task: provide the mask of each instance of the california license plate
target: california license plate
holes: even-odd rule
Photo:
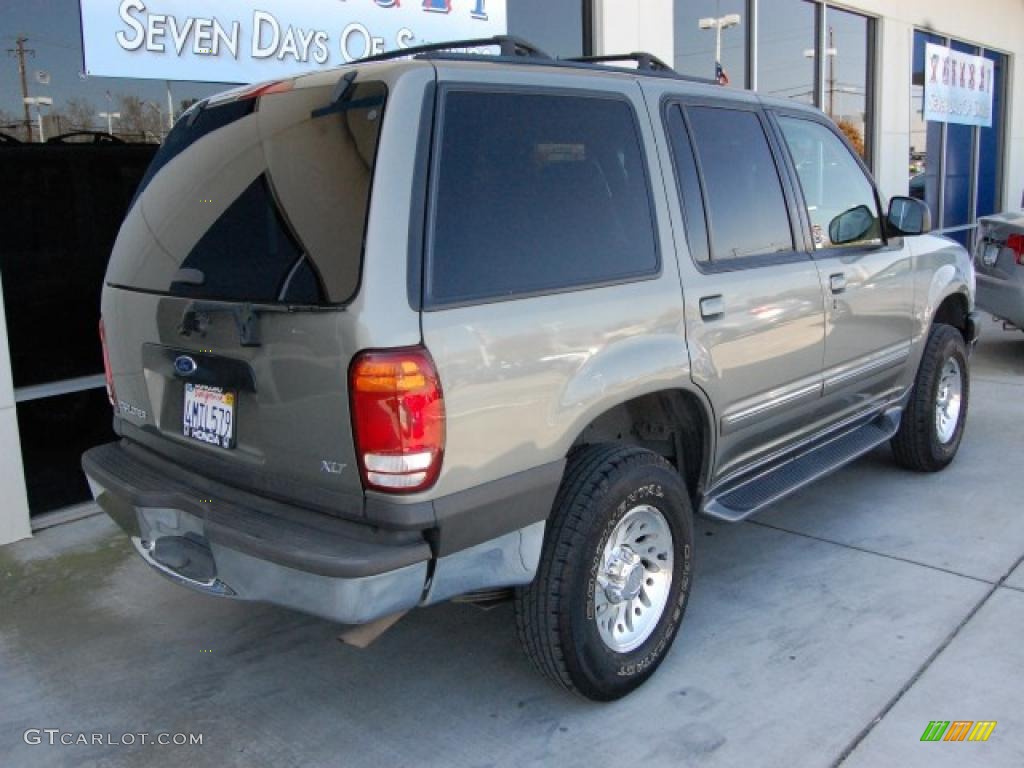
[[[233,448],[235,429],[235,414],[236,394],[221,388],[195,384],[186,384],[184,398],[183,432],[185,436],[205,443],[223,448]]]

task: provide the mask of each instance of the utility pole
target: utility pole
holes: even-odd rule
[[[24,100],[28,99],[27,76],[27,69],[25,63],[25,58],[26,54],[34,57],[36,53],[34,49],[29,49],[25,48],[25,43],[29,41],[25,36],[19,35],[16,40],[16,48],[11,49],[7,49],[7,53],[18,58],[19,69],[24,113],[24,126],[26,134],[26,141],[31,142],[32,137],[31,132],[31,119],[28,102]]]
[[[175,120],[174,109],[174,104],[171,89],[170,81],[166,81],[166,91],[168,106],[168,132],[173,129]]]
[[[837,50],[834,45],[834,28],[830,26],[828,32],[828,47],[827,51],[829,58],[830,83],[829,90],[829,116],[835,119],[835,89],[836,85],[835,72],[835,61],[837,54]]]

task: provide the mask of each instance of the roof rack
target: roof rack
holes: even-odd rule
[[[450,41],[398,49],[356,60],[351,63],[358,64],[390,60],[423,54],[489,46],[499,46],[501,57],[523,57],[527,58],[552,59],[550,55],[522,38],[506,35],[499,35],[488,38],[480,38]]]
[[[632,52],[623,54],[581,56],[567,58],[562,60],[576,62],[597,64],[624,61],[633,61],[637,63],[637,69],[647,71],[675,72],[670,66],[654,55],[646,52]]]
[[[626,61],[636,62],[638,71],[671,76],[679,79],[706,84],[719,85],[720,83],[713,79],[687,75],[679,73],[658,57],[646,52],[630,52],[632,53],[619,54],[584,56],[567,58],[561,60],[589,64],[602,64]]]
[[[490,57],[497,62],[538,64],[548,66],[579,67],[597,67],[618,62],[632,61],[637,64],[636,70],[646,74],[674,78],[703,84],[720,85],[717,80],[680,74],[659,58],[647,52],[635,52],[620,54],[555,58],[524,39],[509,35],[498,35],[491,37],[449,41],[393,50],[353,61],[353,64],[371,63],[413,57],[439,58],[458,60],[479,59],[481,54],[466,53],[465,49],[495,46],[499,48],[499,55]]]

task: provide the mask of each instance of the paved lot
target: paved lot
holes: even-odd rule
[[[147,570],[107,519],[98,517],[48,530],[30,541],[0,549],[0,766],[369,766],[604,765],[799,766],[1024,766],[1024,476],[1021,435],[1024,422],[1024,334],[988,325],[974,366],[972,407],[965,441],[955,466],[935,477],[898,471],[883,449],[750,522],[732,526],[700,522],[696,587],[679,640],[654,680],[624,702],[594,705],[559,692],[534,674],[517,647],[508,604],[489,611],[451,604],[412,613],[366,651],[342,646],[333,625],[276,608],[217,600],[177,588]],[[58,728],[68,732],[202,732],[200,747],[26,746],[21,737],[27,728]],[[994,720],[998,723],[988,743],[920,743],[929,720]]]

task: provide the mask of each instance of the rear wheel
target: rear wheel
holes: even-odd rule
[[[918,471],[934,472],[942,469],[952,461],[956,454],[963,435],[968,406],[970,384],[967,351],[963,337],[957,329],[947,325],[937,324],[931,329],[907,408],[903,414],[899,430],[891,442],[896,459],[902,466]]]
[[[676,470],[654,453],[634,447],[600,445],[583,448],[571,458],[552,513],[537,575],[532,584],[516,591],[516,611],[519,634],[527,654],[544,675],[567,688],[593,700],[611,700],[624,696],[646,680],[662,661],[678,631],[690,589],[693,541],[691,508],[686,488]]]

